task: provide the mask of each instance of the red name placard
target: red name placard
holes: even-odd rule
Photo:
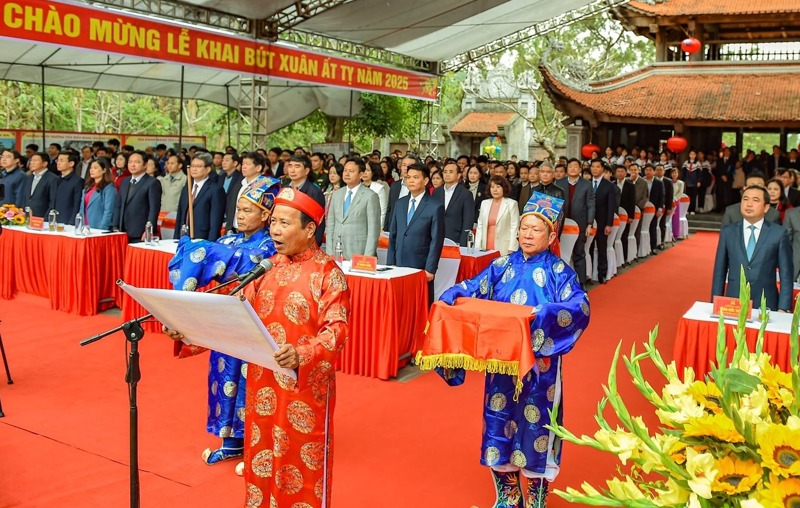
[[[1,1],[2,11],[0,30],[2,37],[84,49],[218,69],[224,69],[247,75],[281,78],[294,81],[431,100],[437,98],[438,80],[436,76],[357,61],[242,37],[204,30],[175,23],[168,23],[120,12],[49,0],[29,0]]]
[[[38,230],[43,230],[44,228],[44,218],[40,217],[31,216],[30,218],[28,227],[31,229]]]
[[[713,315],[717,316],[721,315],[726,318],[738,319],[742,308],[740,299],[731,297],[715,296],[713,299]],[[750,301],[748,305],[747,312],[748,320],[752,315],[752,301]]]
[[[377,269],[377,257],[372,256],[358,255],[353,255],[351,261],[351,270],[373,273],[376,273]]]

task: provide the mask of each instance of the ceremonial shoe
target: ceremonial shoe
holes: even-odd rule
[[[230,448],[222,447],[213,451],[207,448],[202,454],[202,458],[209,466],[229,459],[241,457],[243,454],[243,448]]]
[[[526,490],[525,508],[545,508],[549,482],[543,478],[528,478],[528,486]]]
[[[499,472],[492,469],[491,471],[493,478],[497,495],[497,499],[492,508],[521,508],[522,494],[520,483],[520,475],[518,471],[508,472]]]

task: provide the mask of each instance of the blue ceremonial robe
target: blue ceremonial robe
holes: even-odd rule
[[[170,280],[176,290],[191,290],[207,285],[213,280],[224,281],[247,272],[263,259],[270,257],[277,252],[267,229],[263,229],[246,238],[241,234],[226,235],[215,242],[199,239],[181,238],[176,254],[169,264]],[[246,362],[212,350],[209,358],[208,397],[208,413],[207,428],[208,432],[222,438],[244,438],[244,423]]]
[[[439,299],[451,305],[458,297],[471,297],[534,306],[535,319],[531,322],[531,345],[537,359],[533,371],[523,374],[523,386],[518,401],[514,400],[515,378],[509,375],[487,374],[485,379],[484,428],[481,451],[481,464],[497,468],[515,466],[527,471],[527,476],[542,477],[552,481],[558,473],[561,448],[559,439],[544,427],[550,420],[548,411],[557,405],[557,418],[561,423],[563,414],[561,371],[561,357],[572,349],[588,324],[590,310],[587,296],[579,284],[575,271],[549,250],[526,259],[520,250],[495,260],[489,267],[472,279],[463,281],[444,292]],[[452,373],[437,369],[451,386],[463,383],[464,369],[455,369]]]

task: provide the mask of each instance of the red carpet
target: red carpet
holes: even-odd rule
[[[14,301],[0,301],[1,328],[15,385],[6,385],[0,372],[0,396],[6,416],[0,420],[0,508],[69,506],[90,508],[128,506],[128,417],[126,387],[124,383],[125,345],[120,334],[83,348],[78,346],[79,340],[119,324],[119,320],[108,316],[79,317],[49,310],[45,299],[20,294]],[[406,383],[386,382],[346,375],[338,375],[333,505],[339,508],[490,507],[494,499],[487,471],[478,464],[482,378],[472,374],[464,387],[448,388],[436,375],[428,374]],[[700,233],[590,292],[592,319],[589,329],[565,362],[565,405],[567,425],[575,434],[594,432],[593,415],[617,340],[624,340],[623,351],[647,338],[648,329],[661,322],[660,348],[669,360],[678,317],[697,299],[708,299],[716,235]],[[240,507],[243,503],[243,481],[233,474],[234,462],[208,467],[198,458],[202,449],[216,443],[204,430],[206,357],[174,361],[167,338],[150,333],[141,344],[143,381],[140,385],[140,460],[143,507]],[[612,473],[615,458],[585,449],[567,446],[558,488],[588,480],[597,484]],[[622,383],[632,413],[640,412],[641,400],[628,395],[634,388]],[[567,506],[553,495],[550,506]]]

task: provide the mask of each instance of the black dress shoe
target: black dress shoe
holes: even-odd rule
[[[600,276],[598,276],[598,284],[604,284],[606,283],[606,279],[604,277]]]

